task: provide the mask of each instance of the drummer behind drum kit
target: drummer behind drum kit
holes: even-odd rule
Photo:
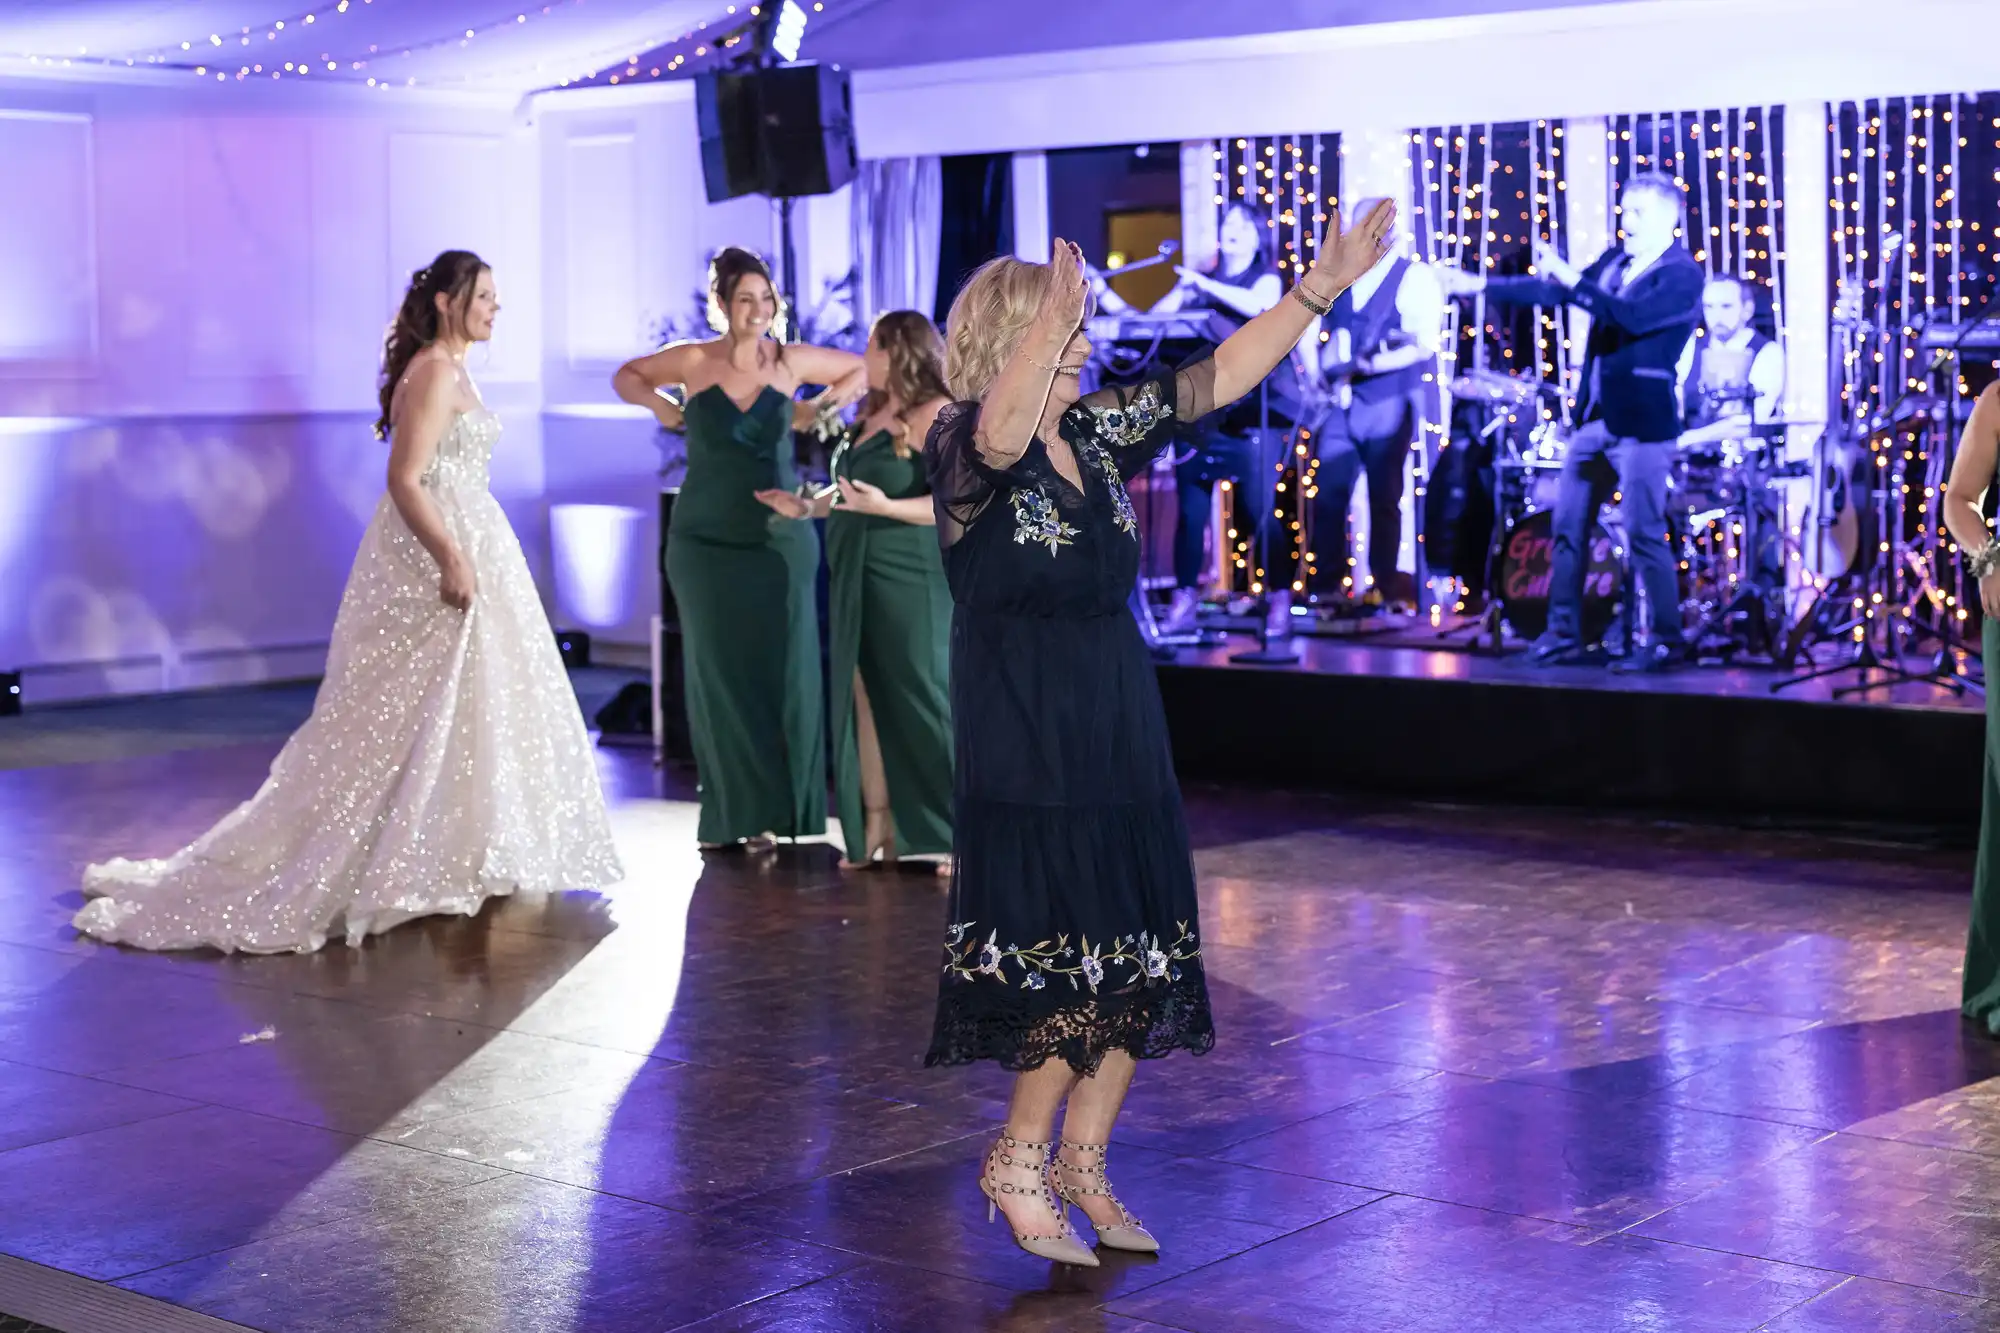
[[[1785,432],[1798,422],[1771,420],[1746,426],[1743,439],[1680,448],[1671,474],[1668,504],[1670,535],[1679,553],[1682,610],[1696,654],[1706,660],[1783,659],[1787,640],[1786,589],[1779,568],[1760,568],[1759,553],[1783,548],[1799,564],[1796,535],[1812,526],[1783,483],[1809,475],[1808,463],[1780,461]],[[1450,385],[1455,401],[1487,416],[1484,426],[1455,444],[1492,447],[1494,518],[1485,583],[1493,592],[1481,628],[1498,652],[1504,631],[1531,640],[1546,628],[1555,506],[1565,459],[1568,429],[1541,409],[1542,398],[1560,398],[1556,387],[1482,368],[1469,371]],[[1607,639],[1615,652],[1630,649],[1632,579],[1623,524],[1615,505],[1593,521],[1586,559],[1583,630],[1587,642]],[[1747,417],[1754,392],[1748,388],[1723,395],[1738,398]],[[1818,567],[1833,575],[1834,550],[1821,550]],[[1855,518],[1849,512],[1839,533],[1852,533]],[[1470,577],[1464,558],[1449,572]],[[1852,553],[1851,535],[1837,545]]]
[[[1681,449],[1673,469],[1668,507],[1671,535],[1680,553],[1682,608],[1691,647],[1701,660],[1759,660],[1809,669],[1772,683],[1772,689],[1849,671],[1860,673],[1836,698],[1908,679],[1963,690],[1957,664],[1964,616],[1952,578],[1940,508],[1953,445],[1952,402],[1916,391],[1851,426],[1819,429],[1810,460],[1781,458],[1788,430],[1824,423],[1772,420],[1750,424],[1742,440]],[[1560,398],[1555,387],[1481,368],[1454,380],[1455,420],[1484,415],[1483,425],[1459,432],[1452,447],[1492,453],[1493,524],[1482,571],[1467,542],[1436,544],[1432,554],[1458,549],[1439,569],[1491,590],[1479,629],[1499,652],[1505,630],[1529,640],[1546,628],[1554,507],[1565,454],[1565,429],[1541,409],[1541,397]],[[1635,587],[1615,506],[1591,529],[1584,597],[1585,639],[1630,648],[1628,592]],[[1844,280],[1832,322],[1850,346],[1834,359],[1830,402],[1853,401],[1860,386],[1841,382],[1842,367],[1866,366],[1877,330],[1860,316],[1865,292]],[[2000,319],[2000,308],[1971,323],[1922,330],[1923,346],[1938,353],[1929,369],[1951,383],[1946,364]],[[1919,638],[1935,649],[1921,670],[1904,669],[1903,660]],[[1839,660],[1817,666],[1810,650],[1817,643],[1841,647]],[[1753,391],[1734,391],[1748,415]],[[1426,525],[1438,532],[1435,510]]]
[[[1691,648],[1701,660],[1795,662],[1813,637],[1847,637],[1853,624],[1826,625],[1810,610],[1795,623],[1787,610],[1791,600],[1831,603],[1826,590],[1867,571],[1881,541],[1876,533],[1899,525],[1874,512],[1904,483],[1900,456],[1890,468],[1869,467],[1867,450],[1826,434],[1814,452],[1825,457],[1809,499],[1801,501],[1796,483],[1816,474],[1812,462],[1781,458],[1787,431],[1811,423],[1774,419],[1747,425],[1743,439],[1679,448],[1671,473],[1668,506],[1670,536],[1679,553],[1681,606]],[[1450,387],[1455,401],[1487,416],[1483,427],[1454,445],[1491,446],[1495,505],[1485,581],[1492,594],[1480,628],[1499,652],[1505,634],[1532,640],[1546,628],[1556,499],[1565,459],[1567,428],[1541,411],[1539,399],[1557,394],[1553,386],[1479,368],[1462,375]],[[1585,561],[1584,640],[1606,640],[1615,653],[1630,648],[1628,593],[1634,592],[1624,528],[1616,506],[1608,506],[1593,524]],[[1930,408],[1920,403],[1872,436],[1903,432]],[[1748,416],[1754,390],[1733,393]],[[1463,556],[1448,572],[1472,580]],[[1927,465],[1936,473],[1943,450],[1930,450]]]

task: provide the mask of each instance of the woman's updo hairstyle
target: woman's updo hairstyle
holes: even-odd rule
[[[727,333],[729,326],[729,308],[739,286],[746,277],[758,276],[771,286],[777,308],[771,330],[774,337],[783,343],[786,310],[767,263],[753,251],[732,246],[719,250],[710,261],[708,315],[711,327],[718,333]]]
[[[390,410],[396,388],[417,353],[442,334],[436,296],[444,294],[455,319],[461,322],[473,296],[479,276],[490,267],[476,254],[466,250],[448,250],[438,255],[429,265],[412,273],[410,283],[386,338],[378,395],[380,414],[373,430],[377,439],[387,439],[390,428]]]

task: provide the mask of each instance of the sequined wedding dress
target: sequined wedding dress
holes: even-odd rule
[[[438,569],[386,495],[366,530],[335,622],[325,677],[311,716],[284,746],[259,792],[188,847],[163,860],[113,860],[87,869],[76,929],[101,939],[153,950],[212,948],[256,953],[309,952],[339,934],[351,945],[419,915],[476,913],[488,897],[515,891],[594,887],[622,878],[585,727],[518,542],[488,487],[488,463],[501,423],[481,407],[458,416],[445,433],[424,484],[477,575],[474,605],[463,613],[440,602]]]

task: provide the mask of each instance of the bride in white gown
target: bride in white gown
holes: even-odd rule
[[[365,533],[335,622],[324,681],[310,717],[279,754],[262,789],[194,843],[164,860],[113,860],[87,869],[76,929],[97,938],[153,950],[209,948],[257,953],[309,952],[339,934],[350,945],[423,914],[474,914],[493,894],[602,886],[622,878],[588,737],[518,541],[488,488],[488,461],[501,425],[479,399],[461,364],[471,342],[489,339],[498,305],[491,270],[469,252],[450,250],[415,275],[386,347],[377,433],[392,438],[387,492]]]

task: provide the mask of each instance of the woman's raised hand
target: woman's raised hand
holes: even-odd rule
[[[1354,226],[1343,231],[1340,211],[1337,207],[1330,211],[1328,227],[1319,247],[1318,255],[1311,271],[1333,285],[1335,293],[1344,290],[1374,266],[1389,251],[1397,209],[1391,200],[1378,201]]]
[[[1053,351],[1058,352],[1081,325],[1090,289],[1080,249],[1070,242],[1057,237],[1053,243],[1049,282],[1044,291],[1035,322],[1036,333],[1053,344]]]

